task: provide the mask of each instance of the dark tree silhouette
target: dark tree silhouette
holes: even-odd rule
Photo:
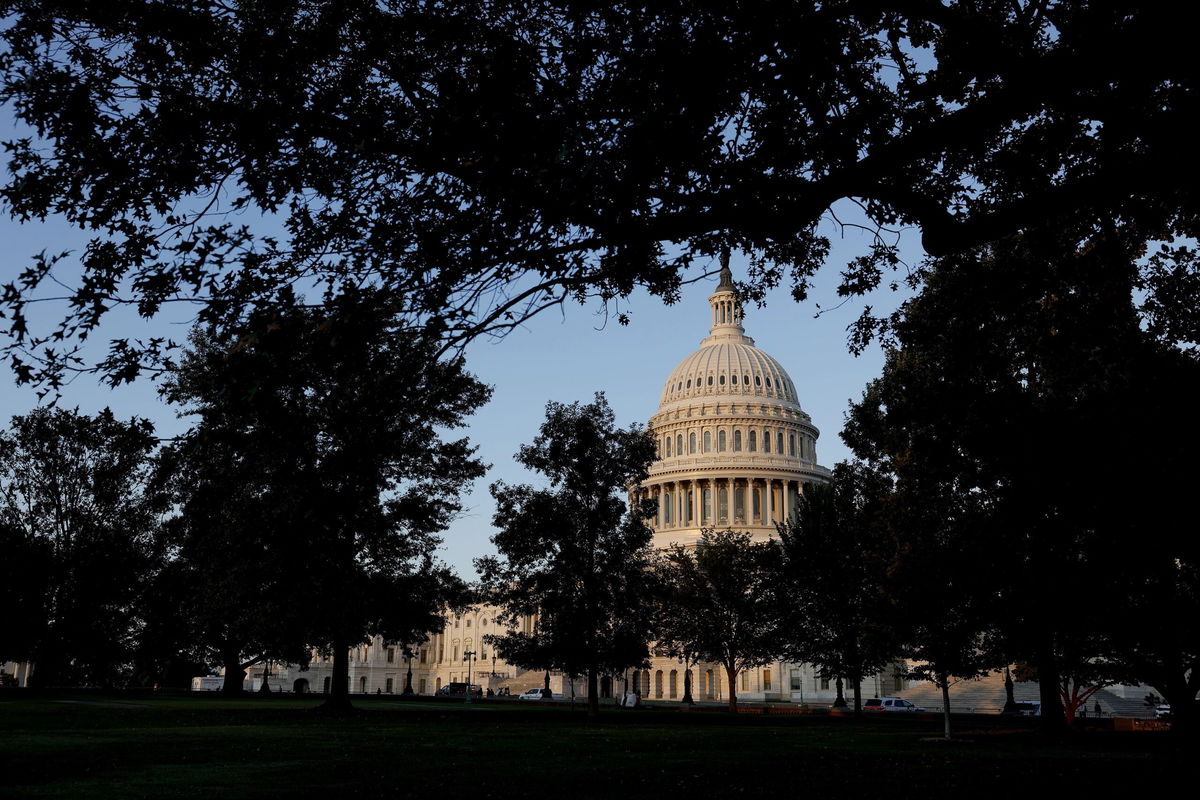
[[[722,664],[726,672],[730,712],[737,709],[737,675],[744,670],[768,663],[780,654],[781,646],[781,601],[773,568],[776,558],[775,547],[769,543],[753,543],[748,532],[705,530],[694,548],[674,547],[665,553],[659,564],[659,580],[662,586],[657,635],[666,646],[701,660]]]
[[[1187,597],[1195,597],[1196,544],[1178,528],[1194,472],[1186,466],[1196,442],[1195,427],[1184,422],[1200,377],[1200,367],[1187,354],[1141,327],[1132,289],[1137,279],[1137,239],[1115,229],[1077,249],[1073,233],[1019,238],[931,267],[926,290],[906,308],[883,373],[852,410],[844,436],[856,452],[895,476],[900,492],[970,501],[982,510],[985,524],[955,528],[959,549],[982,555],[977,589],[998,599],[992,622],[1004,632],[1006,657],[1033,663],[1039,675],[1044,723],[1052,728],[1064,724],[1060,688],[1073,676],[1095,676],[1098,662],[1109,676],[1139,660],[1136,646],[1113,647],[1120,657],[1105,656],[1103,643],[1147,638],[1143,668],[1122,672],[1127,678],[1173,684],[1181,702],[1190,703],[1196,687],[1184,679],[1200,648]],[[1170,625],[1140,624],[1127,616],[1135,604],[1142,619],[1172,619]],[[1113,476],[1108,464],[1138,464],[1139,468]],[[1131,435],[1109,435],[1132,420],[1139,421]]]
[[[30,681],[42,686],[86,683],[112,685],[120,679],[133,649],[144,590],[162,564],[157,532],[163,499],[150,482],[152,454],[157,445],[151,424],[144,420],[119,421],[107,409],[94,417],[56,408],[42,408],[12,419],[12,428],[0,434],[0,534],[6,571],[13,579],[0,589],[20,613],[0,641],[3,658],[37,663]]]
[[[459,509],[459,495],[484,469],[466,440],[445,441],[440,432],[458,427],[491,393],[455,360],[438,361],[436,340],[409,333],[395,322],[394,308],[376,292],[343,295],[324,308],[265,313],[247,327],[196,350],[172,383],[171,394],[202,418],[190,441],[209,462],[193,478],[198,510],[189,539],[199,549],[183,554],[195,560],[216,548],[215,582],[247,580],[234,601],[214,610],[215,644],[232,628],[230,657],[270,654],[272,647],[314,645],[333,655],[331,707],[348,706],[348,650],[374,633],[392,641],[415,641],[433,628],[446,604],[459,601],[464,585],[431,556],[441,532]],[[305,591],[322,602],[299,609],[280,609],[265,594],[277,589],[285,605]],[[212,506],[212,497],[240,485],[232,511]],[[249,542],[243,541],[244,525],[254,525]]]
[[[800,497],[795,517],[779,529],[777,577],[788,614],[781,645],[791,659],[821,666],[823,672],[851,682],[855,714],[862,713],[862,678],[877,672],[899,654],[898,633],[885,586],[886,571],[895,550],[882,521],[882,508],[891,487],[886,479],[861,464],[842,462],[835,466],[831,484],[812,484]]]
[[[559,668],[569,675],[586,675],[589,715],[598,713],[598,677],[642,665],[648,656],[650,530],[645,521],[654,513],[648,502],[628,509],[622,496],[642,483],[655,456],[655,442],[637,425],[620,430],[602,392],[589,405],[547,403],[546,418],[532,443],[521,447],[516,461],[546,477],[550,488],[495,483],[491,489],[498,505],[494,522],[499,531],[491,538],[500,555],[476,561],[492,599],[504,609],[499,619],[515,628],[505,635],[493,635],[490,640],[507,661],[532,669]],[[515,629],[520,616],[537,614],[537,625],[531,633]]]
[[[76,279],[51,274],[57,256],[39,257],[2,291],[19,378],[52,382],[73,364],[71,346],[114,306],[131,303],[144,316],[178,300],[198,303],[202,322],[230,321],[301,280],[339,289],[367,280],[387,289],[414,322],[437,318],[451,342],[509,328],[538,310],[574,298],[623,296],[639,285],[670,300],[692,263],[727,246],[751,256],[750,297],[788,276],[798,298],[829,249],[815,226],[837,200],[855,199],[878,225],[918,224],[928,252],[945,255],[1027,228],[1111,215],[1150,239],[1196,233],[1195,152],[1188,122],[1195,117],[1190,34],[1169,5],[1119,0],[1106,2],[786,3],[700,7],[685,3],[449,3],[267,0],[253,4],[4,0],[0,93],[31,134],[8,144],[12,177],[0,193],[17,220],[59,215],[92,235]],[[897,253],[883,234],[847,269],[843,290],[856,293],[879,285]],[[24,304],[56,279],[72,287],[60,329],[30,331]],[[117,340],[101,367],[112,380],[129,379],[169,343]],[[283,223],[282,236],[255,231],[258,214]]]

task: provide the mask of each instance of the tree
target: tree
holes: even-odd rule
[[[144,587],[162,565],[156,532],[163,499],[150,482],[152,456],[157,444],[150,422],[136,418],[122,423],[108,409],[93,417],[62,409],[40,408],[12,419],[12,427],[0,435],[0,534],[3,538],[5,569],[15,580],[4,583],[5,601],[12,599],[18,619],[0,643],[5,659],[35,661],[34,682],[42,686],[85,683],[113,685],[125,677],[137,635]]]
[[[780,647],[780,599],[777,594],[772,569],[777,554],[770,543],[753,543],[749,533],[729,530],[705,530],[693,550],[678,545],[665,552],[659,567],[661,585],[665,587],[656,635],[664,645],[692,655],[699,660],[719,663],[724,667],[728,685],[730,712],[737,710],[737,675],[745,670],[766,664],[778,656]]]
[[[1035,664],[1041,685],[1043,722],[1052,729],[1065,723],[1059,691],[1066,680],[1138,661],[1137,647],[1102,645],[1130,640],[1128,630],[1152,631],[1161,645],[1146,652],[1179,653],[1166,659],[1171,675],[1184,676],[1196,650],[1195,626],[1157,628],[1150,620],[1188,608],[1186,578],[1197,557],[1196,545],[1177,528],[1193,472],[1187,454],[1197,444],[1185,410],[1200,378],[1200,368],[1188,354],[1142,329],[1132,289],[1138,278],[1138,239],[1115,227],[1079,248],[1072,233],[1024,236],[930,267],[925,291],[906,308],[882,376],[851,411],[845,437],[857,453],[895,477],[899,490],[971,501],[985,511],[986,525],[956,528],[954,546],[988,554],[980,593],[994,590],[993,623],[1002,633],[1007,657]],[[1103,471],[1114,457],[1145,466],[1115,479]],[[1164,605],[1138,604],[1139,624],[1128,617],[1132,599],[1153,595]],[[1109,436],[1130,420],[1139,420],[1138,436]],[[1172,680],[1148,665],[1140,680]],[[1155,592],[1161,576],[1183,591]],[[1138,542],[1138,559],[1127,558],[1131,541]]]
[[[334,672],[329,703],[335,709],[348,705],[348,649],[375,633],[391,641],[414,641],[433,627],[445,604],[458,600],[464,586],[432,556],[438,536],[459,509],[459,492],[485,469],[466,440],[445,441],[441,432],[461,426],[465,417],[488,398],[490,390],[465,371],[461,360],[439,360],[434,337],[414,335],[396,322],[395,310],[381,293],[365,290],[343,295],[323,308],[294,305],[285,312],[266,312],[237,332],[216,332],[216,347],[198,347],[172,384],[172,396],[202,418],[192,442],[208,465],[196,476],[192,542],[199,548],[183,554],[202,560],[208,547],[218,550],[217,581],[246,577],[250,586],[237,595],[239,601],[216,610],[214,622],[241,632],[230,640],[241,654],[262,655],[270,645],[312,645],[333,654]],[[301,590],[323,601],[299,616],[275,617],[270,594],[291,602]],[[250,529],[249,575],[228,575],[247,554],[239,549],[248,525]],[[231,488],[242,502],[228,512],[210,501]],[[276,618],[282,631],[264,630]]]
[[[816,224],[839,198],[858,201],[878,226],[919,225],[928,252],[945,256],[1025,229],[1096,223],[1097,212],[1132,224],[1145,241],[1197,233],[1188,120],[1196,116],[1189,35],[1169,6],[1132,1],[911,3],[901,7],[848,0],[749,7],[617,2],[583,8],[568,3],[262,2],[241,5],[5,0],[0,93],[32,134],[8,144],[12,177],[0,192],[17,220],[57,214],[93,235],[60,327],[43,333],[29,329],[25,305],[54,280],[55,255],[40,257],[2,292],[18,377],[52,383],[73,366],[71,341],[92,332],[110,307],[129,303],[148,316],[172,301],[196,301],[202,323],[236,320],[301,280],[337,289],[367,281],[389,290],[415,323],[435,317],[452,341],[510,328],[535,311],[572,299],[621,297],[640,285],[670,300],[690,264],[727,246],[748,254],[755,266],[746,293],[755,297],[788,274],[799,298],[829,249]],[[852,294],[878,285],[897,256],[882,226],[873,246],[850,265],[841,289]],[[112,380],[128,380],[170,343],[117,340],[99,368]],[[229,222],[229,210],[265,214],[282,235]]]
[[[789,658],[819,665],[825,673],[852,683],[855,714],[862,713],[861,679],[880,670],[899,653],[894,620],[885,587],[885,573],[894,553],[880,518],[882,505],[890,488],[884,477],[860,464],[842,462],[835,466],[831,483],[811,485],[801,496],[795,517],[780,527],[775,573],[788,613],[783,646]]]
[[[598,677],[641,665],[647,659],[651,531],[645,522],[653,513],[652,504],[640,503],[628,509],[622,496],[645,480],[648,467],[656,457],[654,441],[637,424],[621,430],[602,392],[589,405],[547,403],[545,419],[532,443],[521,447],[515,460],[549,480],[549,488],[497,483],[490,488],[497,504],[493,541],[500,555],[476,560],[482,580],[503,610],[499,618],[515,630],[490,640],[507,661],[529,668],[560,669],[569,675],[587,675],[588,715],[598,714]],[[537,625],[531,633],[514,629],[520,616],[537,614]]]
[[[317,574],[312,554],[322,543],[305,539],[304,517],[297,515],[309,443],[287,431],[287,423],[297,421],[276,405],[277,395],[266,387],[294,380],[294,374],[270,374],[268,360],[243,351],[233,354],[215,337],[193,334],[191,349],[164,389],[177,403],[192,398],[201,420],[167,451],[164,466],[179,513],[165,527],[178,556],[170,566],[171,580],[158,589],[176,601],[163,604],[169,620],[165,625],[187,633],[177,643],[203,661],[223,666],[223,693],[235,696],[242,692],[246,668],[268,659],[304,664],[309,661],[311,598]]]
[[[997,617],[1002,613],[994,600],[1003,586],[994,568],[995,532],[985,506],[977,496],[950,494],[939,483],[926,486],[918,479],[886,499],[881,518],[896,546],[884,580],[886,596],[893,607],[892,619],[903,655],[911,662],[910,676],[930,681],[942,692],[944,738],[951,739],[950,687],[957,682],[979,678],[1000,665],[1003,660],[996,646]],[[1008,697],[1012,699],[1010,679],[1006,686]]]

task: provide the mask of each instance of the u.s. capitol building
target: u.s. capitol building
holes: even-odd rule
[[[827,480],[831,472],[817,463],[816,445],[820,432],[800,404],[796,386],[780,363],[755,345],[743,328],[743,313],[727,266],[710,300],[711,320],[709,335],[672,370],[663,389],[658,410],[648,423],[660,450],[640,491],[657,501],[657,511],[651,522],[656,547],[694,544],[705,528],[746,530],[759,542],[773,536],[808,485]],[[351,651],[350,688],[354,693],[387,694],[403,692],[410,667],[414,692],[428,695],[447,683],[468,681],[467,653],[475,653],[469,680],[496,691],[507,689],[514,694],[543,684],[543,671],[526,671],[505,663],[483,639],[498,632],[495,609],[483,607],[446,618],[444,628],[420,644],[386,643],[378,639]],[[738,699],[831,702],[836,694],[831,683],[810,666],[780,661],[738,674]],[[628,687],[650,700],[682,700],[685,664],[656,656],[647,668],[601,680],[601,696],[614,696]],[[303,672],[293,666],[272,676],[272,683],[289,691],[328,691],[332,665],[320,659]],[[692,665],[692,689],[695,700],[725,701],[725,677],[719,664]],[[889,694],[902,688],[900,679],[889,673],[864,680],[863,693]],[[572,690],[565,676],[551,674],[552,690],[566,694]],[[528,631],[535,622],[526,618],[521,623]],[[253,685],[261,667],[250,674]]]

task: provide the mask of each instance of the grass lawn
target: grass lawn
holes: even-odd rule
[[[0,797],[126,798],[147,797],[261,798],[498,797],[547,798],[616,797],[696,798],[765,796],[971,798],[1031,795],[1041,783],[1103,797],[1158,792],[1186,758],[1165,733],[1082,732],[1054,745],[1019,729],[966,730],[958,743],[938,742],[939,721],[889,717],[859,722],[846,718],[606,710],[598,722],[588,723],[581,711],[483,702],[472,705],[363,699],[352,717],[328,718],[315,710],[320,701],[295,697],[230,701],[215,697],[155,697],[74,694],[34,698],[23,696],[0,698]]]

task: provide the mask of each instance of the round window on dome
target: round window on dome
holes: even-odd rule
[[[713,385],[713,376],[709,375],[707,379],[707,383],[709,386]]]
[[[749,385],[750,381],[749,375],[744,375],[743,378],[743,383],[747,385]]]
[[[692,384],[692,380],[688,379],[686,382],[686,388],[690,389]]]
[[[738,376],[735,374],[731,376],[731,383],[735,385],[738,383]]]
[[[719,376],[719,384],[721,385],[725,385],[726,381],[726,379],[724,375],[720,375],[722,376]]]
[[[755,378],[755,385],[757,386],[761,386],[762,384],[761,376],[756,375]]]
[[[768,377],[765,378],[766,384],[766,385],[769,389],[771,386],[771,379]]]

